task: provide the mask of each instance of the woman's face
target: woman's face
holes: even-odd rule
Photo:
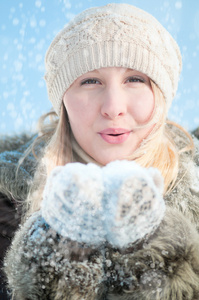
[[[114,160],[124,159],[133,153],[138,147],[142,141],[149,133],[152,129],[154,125],[136,130],[136,126],[145,124],[151,117],[154,107],[154,97],[148,76],[140,72],[130,69],[119,67],[110,67],[95,70],[87,73],[78,78],[65,93],[63,101],[67,111],[72,131],[76,140],[83,150],[95,160],[99,163],[104,165]]]

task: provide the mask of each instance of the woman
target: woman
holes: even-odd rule
[[[46,123],[46,119],[33,148],[40,158],[27,200],[28,210],[22,226],[17,233],[5,260],[5,270],[7,274],[9,286],[15,299],[179,299],[199,299],[199,242],[198,235],[199,221],[198,166],[198,154],[193,155],[193,140],[181,127],[166,121],[167,113],[176,92],[181,66],[181,56],[177,44],[166,30],[149,14],[130,5],[122,4],[110,4],[102,7],[88,9],[76,17],[55,37],[46,55],[46,81],[49,98],[58,117],[53,112],[49,113],[50,121]],[[21,159],[18,168],[18,174],[26,161],[30,162],[30,155],[26,151],[26,157]],[[31,171],[35,162],[29,164]]]

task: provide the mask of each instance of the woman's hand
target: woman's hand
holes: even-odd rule
[[[79,163],[68,164],[62,167],[55,168],[47,181],[43,196],[43,200],[41,209],[43,217],[50,226],[60,234],[74,241],[86,243],[95,246],[107,241],[114,247],[125,247],[151,233],[160,223],[163,217],[165,209],[165,205],[162,197],[163,181],[161,176],[157,169],[149,169],[143,168],[136,163],[131,161],[115,161],[104,167],[100,167],[93,164],[84,165]]]
[[[103,199],[103,204],[105,215],[105,220],[104,225],[106,233],[106,238],[109,243],[116,247],[126,247],[130,244],[142,238],[147,234],[152,233],[159,225],[164,215],[165,209],[164,201],[162,196],[163,188],[163,180],[158,170],[153,168],[146,169],[131,161],[117,161],[109,164],[103,169],[104,187],[105,192]]]
[[[105,241],[105,232],[103,226],[103,222],[104,214],[102,204],[104,189],[101,168],[96,165],[92,164],[85,165],[80,163],[72,163],[64,166],[55,168],[48,179],[44,190],[41,208],[42,215],[48,224],[56,231],[63,236],[75,241],[82,243],[86,243],[89,245],[97,245]]]

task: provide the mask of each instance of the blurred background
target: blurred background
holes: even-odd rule
[[[183,69],[179,84],[178,92],[169,113],[169,118],[179,123],[189,130],[195,129],[199,124],[199,0],[183,0],[179,1],[171,0],[124,0],[126,1],[87,0],[0,0],[0,135],[18,133],[25,131],[35,132],[36,128],[36,122],[40,115],[48,111],[51,107],[48,97],[43,77],[45,72],[44,65],[44,61],[45,53],[53,38],[63,27],[70,19],[83,10],[90,7],[102,5],[113,2],[118,3],[127,3],[135,5],[147,11],[153,15],[161,22],[177,41],[181,49],[183,61]]]

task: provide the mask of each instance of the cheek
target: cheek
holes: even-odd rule
[[[86,101],[86,103],[81,99],[74,98],[70,97],[70,99],[65,98],[64,100],[64,104],[68,114],[69,121],[71,125],[72,129],[78,127],[80,131],[82,127],[86,127],[89,126],[92,118],[93,111],[90,107]]]
[[[149,92],[145,93],[144,93],[141,95],[139,95],[134,103],[134,105],[132,105],[131,109],[134,119],[140,124],[142,124],[148,121],[153,113],[155,101],[154,102],[154,97],[152,91]]]
[[[70,125],[73,131],[74,124],[76,124],[76,126],[79,126],[79,122],[81,122],[80,117],[81,119],[80,108],[80,107],[75,104],[75,99],[72,98],[74,97],[66,97],[66,95],[65,95],[63,100],[64,104],[65,107],[67,112]]]

